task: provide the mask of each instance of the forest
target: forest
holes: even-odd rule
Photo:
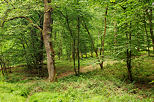
[[[153,31],[154,27],[153,25],[154,19],[154,0],[0,0],[0,102],[154,102],[154,35]]]

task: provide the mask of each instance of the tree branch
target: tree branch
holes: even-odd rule
[[[16,9],[12,3],[11,6],[14,8],[12,9]],[[9,2],[5,0],[4,0],[7,4]]]
[[[61,13],[62,16],[66,18],[66,17],[61,11],[56,9],[59,13]]]
[[[43,30],[38,26],[32,22],[32,20],[27,17],[23,16],[18,16],[20,17],[14,17],[8,20],[4,20],[2,23],[2,25],[0,25],[0,27],[3,27],[5,22],[8,22],[15,19],[19,18],[23,18],[29,21],[30,24],[32,24],[32,26],[36,28],[41,32],[43,32]]]

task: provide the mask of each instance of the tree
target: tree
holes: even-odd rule
[[[54,64],[54,53],[52,45],[52,42],[50,42],[50,33],[52,33],[51,24],[52,26],[51,15],[53,8],[52,8],[47,4],[51,3],[51,0],[44,0],[44,4],[45,10],[44,16],[43,31],[43,35],[44,43],[46,51],[47,57],[47,65],[49,77],[49,80],[50,82],[57,81],[56,77],[55,79],[56,75],[56,70]]]
[[[153,53],[154,51],[154,38],[153,29],[152,16],[152,7],[150,5],[145,11],[149,22],[149,26],[150,30],[151,38],[153,46]],[[149,10],[149,11],[148,12],[148,10]]]
[[[102,45],[101,44],[102,48],[102,54],[101,52],[102,59],[100,63],[101,70],[102,68],[103,70],[103,66],[104,54],[104,44],[106,32],[106,27],[107,29],[106,25],[107,26],[106,22],[107,16],[108,7],[106,7],[105,16],[105,20],[104,18],[105,25],[104,30],[103,39],[101,43]]]
[[[116,41],[117,45],[115,46],[116,52],[113,54],[115,54],[121,59],[125,59],[124,62],[125,60],[127,64],[128,74],[128,79],[132,81],[133,81],[132,70],[132,68],[131,63],[133,59],[133,55],[137,54],[139,51],[138,49],[144,50],[145,48],[146,50],[145,45],[148,42],[144,42],[147,41],[145,37],[144,31],[142,28],[145,27],[145,21],[143,17],[145,17],[142,15],[141,17],[141,14],[144,14],[144,10],[141,8],[143,7],[142,3],[137,1],[130,0],[121,3],[121,2],[116,4],[119,9],[116,9],[116,12],[119,13],[119,17],[115,17],[117,22],[117,30],[119,34],[116,35]]]
[[[52,44],[50,41],[50,34],[52,33],[51,24],[52,24],[51,19],[51,14],[53,10],[49,5],[51,2],[51,0],[44,0],[44,10],[45,8],[44,17],[43,30],[37,25],[33,23],[33,21],[29,18],[25,16],[17,16],[10,18],[6,19],[8,20],[4,19],[3,20],[1,24],[1,27],[3,27],[4,23],[5,23],[12,20],[20,18],[24,18],[24,19],[28,20],[29,23],[33,25],[33,27],[37,28],[43,35],[44,43],[46,51],[47,57],[47,65],[49,77],[49,81],[51,82],[56,81],[58,80],[54,77],[56,77],[56,72],[54,64],[54,53],[53,49]],[[13,5],[13,4],[11,4],[11,1],[10,2],[10,4],[14,7],[12,8],[14,9],[9,10],[11,9],[6,10],[6,12],[4,16],[5,17],[7,17],[9,13],[9,12],[13,12],[10,10],[16,10],[16,9]],[[31,1],[28,1],[25,3],[29,3]],[[12,1],[12,3],[15,3],[13,1]],[[5,1],[4,2],[5,4]]]

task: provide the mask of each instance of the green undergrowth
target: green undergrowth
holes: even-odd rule
[[[150,81],[154,80],[154,57],[142,56],[138,57],[132,58],[132,65],[131,63],[132,68],[131,72],[132,72],[133,79],[136,83],[137,82],[144,84],[148,84],[148,82],[152,82]],[[128,74],[127,65],[125,61],[121,61],[121,62],[114,63],[113,65],[109,64],[108,64],[104,67],[104,71],[106,74],[107,75],[111,75],[109,76],[115,77],[122,80],[126,80],[128,78]]]
[[[80,101],[87,102],[118,102],[122,101],[127,102],[129,101],[134,102],[154,102],[152,94],[152,92],[150,96],[146,96],[146,97],[138,93],[133,93],[132,90],[137,89],[135,85],[131,83],[127,83],[118,79],[108,76],[107,78],[105,75],[101,70],[94,70],[96,71],[85,73],[81,73],[81,75],[79,76],[70,75],[70,76],[59,79],[59,83],[50,83],[43,80],[39,80],[34,82],[35,83],[17,84],[8,83],[4,82],[1,82],[0,87],[0,92],[5,94],[1,96],[0,95],[0,100],[3,102],[14,102],[9,100],[17,100],[16,102],[22,102],[18,99],[24,100],[22,101],[26,100],[29,102],[82,102]],[[4,95],[8,95],[6,99]],[[8,96],[12,96],[13,97],[8,97]]]
[[[4,78],[6,82],[13,83],[25,83],[30,82],[35,80],[46,79],[48,76],[47,68],[46,67],[46,63],[43,67],[43,71],[39,72],[36,70],[38,69],[32,69],[30,70],[25,67],[27,66],[23,66],[19,68],[12,68],[12,73],[10,73],[6,76]],[[57,71],[57,75],[62,74],[60,73],[74,72],[73,63],[73,61],[65,60],[56,60],[55,63]],[[81,60],[80,67],[84,67],[85,66],[90,65],[97,61],[95,58],[82,58]],[[38,73],[45,74],[44,75],[43,77],[40,77]],[[77,64],[77,59],[76,61],[76,66]]]
[[[57,73],[58,74],[64,73],[69,71],[73,72],[74,70],[73,61],[67,60],[56,60],[55,62]],[[80,67],[84,67],[85,66],[90,65],[96,62],[98,60],[95,58],[82,58],[80,61]],[[77,61],[77,59],[76,61],[75,65],[76,63],[76,69],[78,64]]]
[[[97,69],[93,71],[85,73],[81,73],[80,76],[76,76],[72,75],[59,79],[58,82],[54,83],[50,83],[42,79],[37,78],[31,82],[32,81],[28,81],[25,83],[13,83],[5,82],[5,78],[1,77],[0,84],[0,102],[26,102],[24,101],[31,102],[153,102],[154,100],[154,89],[153,85],[152,80],[154,80],[153,75],[153,64],[154,58],[150,57],[143,56],[138,58],[134,58],[132,61],[132,70],[134,82],[130,82],[127,78],[127,74],[126,63],[124,62],[116,63],[112,65],[107,65],[104,69],[104,70]]]

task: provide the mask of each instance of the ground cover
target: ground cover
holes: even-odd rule
[[[106,62],[106,67],[105,65],[104,70],[99,69],[99,66],[94,64],[87,66],[82,67],[81,71],[84,70],[81,74],[82,75],[78,76],[70,75],[66,73],[66,76],[60,77],[57,83],[50,83],[46,81],[46,77],[42,78],[36,77],[31,77],[26,79],[27,74],[13,73],[9,74],[12,78],[12,82],[8,80],[10,80],[9,75],[7,78],[3,77],[1,77],[0,86],[0,100],[3,102],[14,102],[12,101],[21,102],[26,102],[24,101],[33,102],[73,102],[71,101],[79,102],[83,101],[84,102],[118,102],[122,101],[143,102],[153,102],[154,100],[154,85],[152,82],[154,79],[154,74],[153,76],[154,70],[154,59],[153,57],[141,56],[142,57],[132,59],[133,63],[132,62],[133,70],[132,68],[134,82],[130,82],[127,78],[127,74],[126,63],[121,61],[122,62],[115,62],[110,64]],[[19,76],[23,77],[22,81]],[[90,58],[89,62],[93,60],[91,59]],[[22,71],[25,68],[21,68]],[[19,72],[19,68],[18,71],[16,72]],[[91,69],[94,68],[93,70]]]

